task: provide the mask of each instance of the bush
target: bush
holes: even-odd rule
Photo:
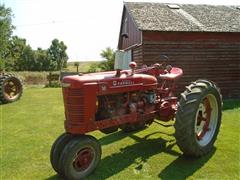
[[[114,64],[115,54],[114,50],[109,47],[104,50],[102,50],[101,54],[100,54],[103,59],[103,61],[96,63],[91,64],[90,68],[89,68],[88,72],[92,73],[93,72],[105,71],[109,71],[114,70]]]
[[[0,72],[3,71],[5,66],[4,67],[4,63],[2,59],[0,59]]]
[[[100,62],[95,62],[96,63],[92,63],[90,66],[88,70],[88,73],[92,73],[101,71],[101,67],[100,69],[99,66]]]
[[[52,82],[51,84],[47,84],[46,83],[45,88],[57,88],[61,87],[61,86],[60,82]]]
[[[18,76],[23,80],[24,84],[29,85],[44,85],[48,83],[47,76],[50,73],[45,71],[41,72],[36,72],[26,71],[22,71],[20,72],[8,72],[14,74]]]

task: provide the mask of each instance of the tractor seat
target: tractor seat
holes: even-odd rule
[[[160,79],[169,80],[173,80],[178,78],[182,76],[183,72],[182,69],[174,67],[173,67],[170,72],[171,73],[161,74],[159,75]]]

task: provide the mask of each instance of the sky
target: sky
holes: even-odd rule
[[[0,0],[0,4],[5,4],[6,7],[10,7],[14,15],[13,24],[17,27],[12,34],[26,39],[28,44],[30,44],[33,49],[40,47],[44,49],[48,48],[54,38],[57,38],[65,43],[68,47],[67,52],[70,61],[84,61],[101,60],[100,54],[102,50],[108,47],[110,47],[117,50],[118,37],[119,35],[121,18],[123,7],[123,0]],[[225,5],[240,5],[240,0],[149,0],[144,0],[144,2],[154,2],[186,4],[202,4]],[[142,0],[128,0],[132,2],[142,2]]]

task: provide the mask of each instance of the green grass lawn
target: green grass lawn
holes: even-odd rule
[[[174,131],[173,127],[165,128],[156,123],[144,130],[139,132],[127,134],[120,131],[109,135],[105,135],[97,131],[98,132],[90,133],[99,139],[103,149],[102,160],[99,166],[96,170],[88,179],[171,179],[175,180],[180,179],[240,179],[240,100],[224,101],[224,108],[222,124],[218,139],[212,152],[206,156],[198,159],[192,159],[183,157],[181,152],[175,143],[175,138],[171,135]],[[0,149],[1,155],[0,164],[1,168],[0,175],[0,180],[17,179],[29,180],[36,179],[41,179],[52,180],[61,179],[53,170],[49,161],[49,154],[51,146],[54,141],[60,134],[64,132],[63,124],[64,116],[64,111],[61,92],[61,89],[26,88],[21,100],[17,102],[0,106],[0,121],[1,143]]]

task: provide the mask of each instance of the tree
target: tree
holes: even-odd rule
[[[12,37],[12,32],[14,28],[12,24],[12,13],[10,8],[6,8],[5,6],[0,4],[0,72],[4,69],[8,71],[9,70],[18,71],[29,70],[33,71],[50,70],[60,70],[64,67],[66,67],[67,63],[68,57],[66,53],[67,46],[63,42],[56,39],[53,40],[51,45],[48,50],[44,50],[40,48],[33,50],[30,45],[26,44],[26,39],[15,36]]]
[[[12,70],[13,71],[25,71],[23,70],[31,71],[35,71],[48,70],[50,66],[50,59],[47,55],[47,51],[40,48],[37,49],[39,50],[33,50],[30,45],[27,45],[26,40],[26,39],[18,37],[19,36],[13,36],[9,41],[7,49],[5,55],[5,69],[8,71]]]
[[[8,42],[14,28],[14,26],[12,24],[12,13],[10,8],[6,8],[5,6],[0,4],[0,70],[4,68],[5,53],[7,48]]]
[[[37,70],[36,65],[37,64],[34,51],[32,50],[31,46],[28,45],[27,44],[25,48],[24,48],[19,60],[17,63],[18,71],[35,71]]]
[[[74,66],[76,66],[77,70],[78,73],[79,71],[79,64],[81,63],[77,62],[74,62]]]
[[[99,71],[99,69],[102,71],[109,71],[114,70],[114,63],[115,57],[115,53],[113,49],[109,47],[107,47],[104,51],[103,49],[100,55],[101,55],[101,56],[104,60],[102,62],[96,63],[91,64],[90,68],[89,68],[88,72],[94,72]]]
[[[30,45],[26,44],[26,39],[18,37],[19,36],[13,36],[9,40],[5,54],[5,64],[6,70],[19,71],[40,71],[44,70],[45,71],[60,70],[60,69],[66,61],[67,56],[65,50],[66,50],[66,46],[61,42],[53,43],[51,47],[47,50],[46,50],[39,48],[37,50],[33,50]]]
[[[98,62],[95,62],[91,63],[91,64],[88,70],[88,73],[93,73],[99,71],[100,71],[99,66],[100,63]]]
[[[100,53],[101,57],[105,60],[104,61],[100,63],[99,68],[100,66],[101,70],[105,71],[109,71],[114,69],[115,51],[114,53],[114,50],[112,48],[108,47],[104,50],[102,50],[101,55]]]
[[[27,66],[28,62],[24,61],[26,60],[22,58],[25,57],[26,57],[26,53],[25,48],[28,48],[28,53],[30,52],[30,48],[26,43],[26,39],[21,38],[17,36],[14,36],[10,38],[8,43],[7,48],[5,52],[5,64],[6,70],[17,70],[17,71],[21,70],[25,70],[25,69]],[[22,54],[25,52],[25,55]]]
[[[58,39],[54,39],[52,42],[52,43],[49,49],[48,50],[48,54],[52,62],[52,66],[54,66],[52,70],[59,70],[61,71],[63,67],[66,67],[68,58],[66,51],[67,47],[63,42],[64,41],[59,41]]]
[[[50,58],[48,54],[48,51],[40,48],[39,48],[35,51],[34,55],[35,53],[35,57],[37,64],[36,66],[38,71],[48,71],[53,69],[53,66]]]

